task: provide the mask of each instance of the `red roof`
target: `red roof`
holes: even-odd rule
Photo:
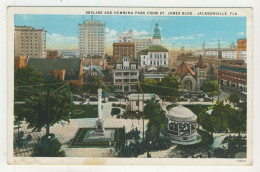
[[[188,73],[190,73],[193,77],[195,74],[195,72],[190,69],[190,67],[183,61],[182,63],[175,72],[175,74],[183,76],[187,74]]]

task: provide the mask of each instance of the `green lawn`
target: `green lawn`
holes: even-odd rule
[[[73,105],[72,111],[71,113],[71,117],[70,117],[71,119],[82,118],[97,118],[98,116],[98,106],[96,105]]]

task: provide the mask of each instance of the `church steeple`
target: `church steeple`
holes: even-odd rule
[[[154,30],[153,40],[154,39],[161,39],[160,30],[158,26],[158,23],[156,23]]]
[[[153,36],[152,43],[153,45],[157,45],[160,46],[161,37],[160,32],[159,26],[157,22],[154,29],[154,35]]]

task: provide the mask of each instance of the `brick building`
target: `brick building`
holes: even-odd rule
[[[83,72],[82,63],[81,59],[42,59],[30,58],[27,65],[35,68],[39,75],[43,76],[44,80],[56,79],[75,84],[80,87],[82,86],[83,82]]]
[[[126,42],[124,43],[113,43],[113,62],[120,61],[122,61],[124,56],[128,56],[130,59],[131,60],[135,60],[135,44],[133,43]]]
[[[59,58],[59,55],[57,50],[47,50],[47,58],[50,59],[54,59]]]
[[[25,67],[27,63],[28,59],[23,57],[15,57],[14,60],[14,68],[16,72],[18,70]]]
[[[245,63],[247,63],[247,40],[246,38],[244,39],[238,39],[237,42],[237,59],[240,60],[244,60]]]
[[[218,70],[218,83],[219,83],[221,87],[230,88],[234,90],[242,91],[246,92],[247,90],[247,69],[242,67],[230,66],[225,66],[221,65]]]

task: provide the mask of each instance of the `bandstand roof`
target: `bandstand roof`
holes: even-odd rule
[[[170,120],[182,122],[191,122],[196,121],[197,117],[192,111],[187,108],[182,106],[183,105],[179,105],[179,106],[173,108],[169,110],[167,114],[167,118]]]

